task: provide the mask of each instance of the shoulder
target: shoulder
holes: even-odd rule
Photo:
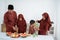
[[[40,20],[38,21],[41,22],[44,20],[42,19]]]
[[[12,11],[15,13],[16,13],[16,11]]]
[[[13,11],[14,14],[17,15],[16,11]]]
[[[7,11],[7,13],[6,11],[4,15],[6,15],[10,12]]]

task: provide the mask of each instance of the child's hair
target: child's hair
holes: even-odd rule
[[[8,10],[13,10],[14,8],[14,6],[10,4],[8,6]]]
[[[34,19],[33,21],[32,19],[30,22],[30,25],[35,23]]]

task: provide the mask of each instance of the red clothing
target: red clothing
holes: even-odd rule
[[[51,22],[48,14],[46,13],[43,14],[43,15],[45,18],[45,20],[41,19],[41,20],[37,22],[41,24],[40,25],[39,29],[40,29],[38,33],[40,35],[46,35],[48,30],[49,30],[51,26],[50,22]]]
[[[48,23],[42,20],[37,22],[41,23],[40,24],[39,30],[40,29],[38,32],[38,34],[42,35],[46,35],[46,34],[48,30],[48,25],[49,27]]]
[[[18,33],[22,33],[26,32],[26,28],[27,28],[26,22],[22,14],[19,14],[18,17],[17,25],[18,29]],[[22,18],[22,20],[19,19]]]
[[[14,32],[13,27],[14,26],[17,24],[17,15],[15,11],[7,11],[4,15],[4,22],[6,25],[6,32]]]
[[[30,26],[29,29],[29,34],[34,34],[35,33],[35,29],[34,26]]]

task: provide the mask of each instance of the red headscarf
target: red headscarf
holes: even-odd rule
[[[24,18],[22,14],[19,14],[18,17],[18,21],[21,17],[24,21]]]
[[[51,21],[49,16],[47,12],[45,12],[41,15],[45,17],[45,21],[49,24],[48,31],[50,29],[51,25]]]
[[[19,14],[18,17],[17,25],[19,29],[18,31],[19,33],[23,33],[26,32],[26,28],[27,28],[26,22],[22,14]],[[19,19],[22,18],[22,20]],[[22,30],[22,28],[23,28],[23,29]]]

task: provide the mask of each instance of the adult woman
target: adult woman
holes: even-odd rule
[[[40,23],[39,31],[38,34],[41,35],[46,35],[48,30],[50,29],[51,25],[50,17],[49,16],[47,12],[46,12],[42,14],[42,19],[37,21],[39,23]]]

